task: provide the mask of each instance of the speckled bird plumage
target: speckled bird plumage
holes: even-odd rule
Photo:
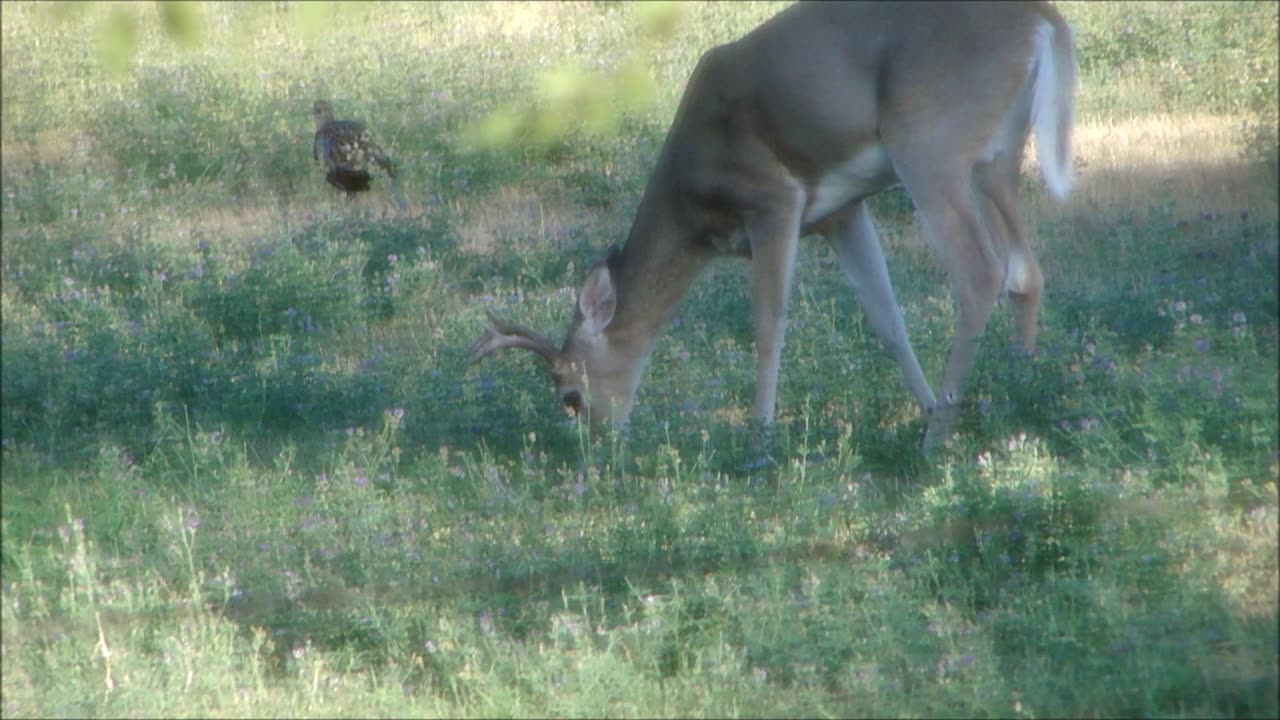
[[[369,190],[371,186],[370,163],[381,167],[391,179],[395,178],[394,165],[390,158],[372,139],[362,123],[346,120],[335,120],[332,105],[326,100],[317,100],[312,111],[317,125],[312,149],[315,159],[324,163],[326,170],[326,181],[334,187],[350,194]]]

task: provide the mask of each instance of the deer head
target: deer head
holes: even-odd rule
[[[608,333],[617,307],[617,292],[608,262],[604,260],[592,269],[578,294],[574,317],[562,346],[558,351],[544,335],[519,325],[509,323],[488,312],[489,328],[469,347],[473,363],[507,348],[518,348],[531,351],[542,358],[553,381],[556,393],[567,412],[579,418],[588,420],[595,430],[610,424],[624,424],[629,416],[647,352],[638,354],[627,351],[626,343]]]

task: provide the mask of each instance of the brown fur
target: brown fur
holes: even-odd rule
[[[707,51],[694,69],[624,246],[614,262],[598,265],[588,274],[564,346],[554,354],[553,377],[561,398],[578,398],[591,421],[625,421],[653,342],[700,271],[714,255],[725,253],[751,257],[758,369],[755,417],[766,426],[773,421],[787,301],[799,236],[819,231],[832,242],[876,333],[899,364],[913,393],[930,417],[926,445],[945,440],[982,331],[1001,291],[1011,292],[1021,342],[1032,349],[1042,281],[1016,207],[1018,174],[1035,106],[1044,116],[1035,124],[1050,189],[1061,196],[1069,184],[1074,61],[1070,29],[1054,9],[1045,3],[977,2],[798,2],[739,40]],[[913,198],[933,244],[949,271],[959,316],[939,399],[925,380],[906,334],[864,199],[900,182]],[[491,338],[477,358],[506,347],[529,347],[528,338]]]

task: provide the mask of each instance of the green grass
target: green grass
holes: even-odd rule
[[[661,9],[606,3],[198,5],[167,34],[154,7],[3,4],[0,447],[3,453],[2,716],[1052,716],[1271,717],[1277,715],[1277,479],[1280,438],[1277,421],[1276,4],[1061,4],[1081,50],[1077,190],[1067,207],[1050,207],[1031,172],[1024,195],[1047,283],[1040,352],[1029,359],[1010,349],[1009,312],[999,309],[984,340],[955,447],[928,459],[917,448],[925,424],[822,243],[803,245],[783,366],[776,468],[743,475],[754,374],[746,264],[726,259],[710,267],[658,344],[627,437],[592,442],[565,419],[534,360],[516,355],[468,368],[465,353],[489,308],[537,329],[559,332],[586,265],[624,235],[687,76],[701,51],[750,29],[781,4],[686,5],[669,28]],[[954,319],[943,273],[918,235],[906,196],[889,193],[874,203],[895,285],[926,373],[939,378]],[[345,208],[310,159],[310,104],[319,96],[369,125],[399,163],[409,210],[395,211],[383,187]],[[472,152],[469,143],[506,134],[514,141]]]

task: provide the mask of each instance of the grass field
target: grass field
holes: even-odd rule
[[[1029,359],[1012,349],[1009,311],[999,308],[987,332],[953,447],[926,458],[918,447],[925,423],[823,243],[803,244],[784,354],[775,468],[745,474],[754,372],[747,264],[723,259],[701,278],[654,352],[628,435],[592,441],[564,416],[534,359],[513,354],[468,367],[466,347],[482,331],[486,309],[554,334],[564,326],[585,267],[625,234],[688,74],[702,51],[747,31],[786,3],[387,3],[103,5],[2,3],[2,523],[2,716],[515,716],[1276,717],[1278,688],[1278,414],[1277,5],[1273,3],[1060,3],[1080,46],[1076,190],[1063,207],[1047,200],[1035,167],[1025,173],[1023,203],[1047,282],[1039,352]],[[931,382],[940,377],[954,317],[944,272],[921,238],[908,198],[894,190],[873,203],[906,322]],[[344,116],[365,120],[401,166],[402,211],[384,186],[346,205],[311,160],[311,103],[323,96]]]

